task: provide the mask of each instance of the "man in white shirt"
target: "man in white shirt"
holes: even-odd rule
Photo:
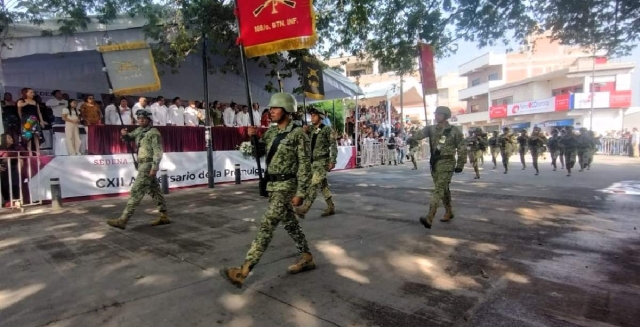
[[[254,125],[257,126],[261,126],[261,120],[262,116],[259,105],[258,103],[254,103],[252,106],[252,113],[254,121]]]
[[[111,112],[110,116],[105,117],[109,122],[106,124],[117,125],[135,125],[135,122],[133,118],[134,113],[132,109],[128,107],[128,102],[125,97],[120,98],[120,103],[117,109],[115,108]]]
[[[66,109],[68,105],[68,101],[63,99],[61,90],[55,90],[51,92],[53,97],[46,102],[46,106],[52,109],[53,114],[55,117],[55,124],[64,124],[64,121],[62,119],[62,112],[65,107]]]
[[[160,96],[156,100],[150,107],[153,117],[153,126],[166,126],[168,119],[168,109],[165,105],[165,101],[164,97]]]
[[[177,97],[173,99],[173,103],[169,108],[169,119],[168,123],[175,126],[185,126],[185,116],[184,109],[181,105],[181,98]]]
[[[223,115],[224,125],[227,127],[234,127],[236,122],[235,116],[236,116],[235,110],[236,104],[232,102],[230,107],[226,108],[224,111]]]
[[[133,109],[134,115],[137,110],[144,109],[148,109],[147,103],[147,99],[143,97],[140,97],[138,103],[135,104],[132,109]]]
[[[184,116],[185,126],[189,126],[194,127],[198,126],[198,111],[196,107],[195,101],[191,100],[189,101],[189,105],[184,111]]]
[[[113,123],[115,122],[117,118],[116,99],[113,95],[108,95],[105,104],[108,104],[105,108],[104,118],[105,120],[105,125],[118,125],[120,124],[119,119],[117,123]]]
[[[236,126],[239,127],[243,127],[250,126],[250,116],[249,118],[250,113],[248,111],[248,106],[244,105],[246,106],[242,106],[242,111],[237,113],[236,118]]]

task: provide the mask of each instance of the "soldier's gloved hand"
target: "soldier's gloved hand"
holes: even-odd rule
[[[297,207],[298,206],[302,205],[303,201],[304,200],[300,197],[296,196],[297,197],[293,197],[293,199],[291,201],[292,205]]]
[[[455,168],[454,172],[456,173],[460,173],[464,170],[461,168]]]

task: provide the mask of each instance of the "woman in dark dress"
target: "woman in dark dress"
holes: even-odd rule
[[[12,94],[8,92],[4,94],[4,98],[2,102],[2,115],[5,133],[8,133],[16,139],[20,134],[20,119],[18,115],[16,103],[12,100]]]
[[[2,197],[2,205],[6,206],[11,200],[15,201],[20,199],[20,167],[24,164],[18,157],[19,152],[21,149],[15,144],[12,136],[8,134],[2,134],[0,137],[0,185]]]
[[[40,146],[42,135],[42,126],[48,123],[43,119],[42,110],[39,104],[34,100],[35,94],[34,89],[26,89],[25,98],[18,100],[17,104],[19,117],[21,121],[22,133],[21,135],[26,145],[29,155],[33,155],[32,149],[35,144],[35,149],[36,155],[40,155]]]

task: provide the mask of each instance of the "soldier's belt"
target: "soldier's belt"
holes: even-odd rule
[[[153,158],[138,158],[138,162],[142,164],[143,163],[151,163],[153,162]]]
[[[329,159],[330,157],[330,155],[328,154],[324,155],[315,156],[313,157],[313,161],[315,161],[325,159]]]
[[[286,181],[297,178],[298,177],[294,174],[268,174],[267,176],[269,181],[274,182],[279,182]]]
[[[455,159],[455,156],[453,155],[439,155],[439,159]]]

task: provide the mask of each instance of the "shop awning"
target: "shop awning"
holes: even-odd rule
[[[541,128],[550,127],[573,126],[574,124],[574,119],[564,119],[560,120],[555,120],[545,121],[541,123],[536,124],[537,127],[543,127]]]

